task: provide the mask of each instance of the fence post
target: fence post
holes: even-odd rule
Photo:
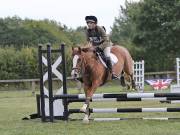
[[[35,81],[32,81],[31,84],[32,95],[34,96],[35,94]]]
[[[49,43],[47,46],[47,57],[48,71],[48,87],[49,91],[48,89],[49,93],[49,110],[50,122],[53,122],[54,118],[53,105],[54,100],[53,99],[52,81],[52,69],[51,54],[51,47]]]
[[[40,100],[41,104],[40,102],[41,112],[41,121],[44,122],[46,121],[45,110],[45,98],[44,94],[43,81],[43,70],[42,55],[42,46],[39,46],[38,52],[39,56],[38,54],[39,60],[39,66],[40,80]]]
[[[67,94],[66,78],[66,67],[65,52],[65,44],[61,44],[61,50],[62,58],[62,62],[63,76],[63,94]],[[64,119],[67,120],[68,120],[68,114],[69,116],[68,109],[68,105],[67,98],[65,98],[64,100],[63,98],[64,110]]]
[[[176,58],[176,63],[177,75],[177,85],[180,85],[180,58]]]

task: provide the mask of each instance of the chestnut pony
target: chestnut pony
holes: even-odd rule
[[[82,80],[84,84],[84,90],[86,98],[85,104],[83,106],[80,110],[85,113],[85,117],[84,117],[83,121],[87,123],[89,122],[89,103],[93,95],[98,87],[104,84],[107,80],[111,79],[111,72],[110,74],[97,56],[93,48],[92,47],[88,48],[82,48],[78,47],[76,48],[72,48],[73,66],[71,74],[74,78],[78,77],[81,72],[82,78]],[[122,72],[123,73],[127,76],[121,79],[128,78],[128,80],[131,80],[131,85],[134,90],[135,88],[135,84],[133,78],[133,61],[131,56],[127,49],[121,46],[117,45],[111,47],[111,53],[112,53],[116,56],[118,60],[116,64],[114,64],[112,68],[114,73],[119,76],[123,76]]]

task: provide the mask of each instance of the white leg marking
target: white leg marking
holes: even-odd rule
[[[83,119],[83,123],[87,123],[88,125],[89,121],[89,117],[86,113]]]
[[[86,112],[87,106],[87,104],[84,104],[80,110],[80,111],[85,112]]]

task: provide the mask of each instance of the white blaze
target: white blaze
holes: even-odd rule
[[[77,56],[76,54],[73,58],[73,68],[76,68],[77,62],[79,58],[78,54]],[[75,74],[75,70],[72,70],[71,75],[73,76]]]

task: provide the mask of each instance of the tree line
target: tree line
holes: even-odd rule
[[[115,20],[112,30],[111,37],[113,42],[121,43],[125,46],[130,50],[132,54],[134,59],[144,59],[146,63],[145,64],[146,71],[161,71],[174,70],[175,62],[175,58],[180,56],[180,0],[143,0],[136,3],[130,3],[126,1],[126,6],[120,8],[120,14]]]
[[[175,70],[175,58],[180,56],[180,0],[143,0],[139,2],[130,2],[126,1],[125,7],[120,7],[119,15],[115,18],[114,23],[111,29],[110,37],[113,43],[116,43],[126,47],[130,51],[132,55],[134,60],[145,60],[145,71],[158,71]],[[53,20],[44,19],[44,20],[21,19],[19,16],[13,16],[15,17],[0,18],[0,79],[38,78],[38,59],[37,50],[39,42],[42,44],[51,43],[56,49],[60,43],[66,43],[66,56],[67,60],[68,76],[71,69],[71,47],[78,44],[84,44],[86,39],[83,26],[80,26],[75,29],[68,28],[67,26]]]
[[[0,18],[0,80],[7,79],[17,79],[38,78],[39,73],[38,70],[38,45],[40,44],[45,45],[42,47],[46,47],[46,43],[52,44],[54,48],[59,48],[60,43],[65,43],[67,52],[66,53],[68,73],[70,72],[71,64],[71,59],[70,50],[72,45],[81,44],[85,42],[84,27],[79,27],[75,30],[72,29],[55,21],[46,19],[44,20],[38,20],[24,19],[24,20],[17,16],[13,16],[15,17]]]

